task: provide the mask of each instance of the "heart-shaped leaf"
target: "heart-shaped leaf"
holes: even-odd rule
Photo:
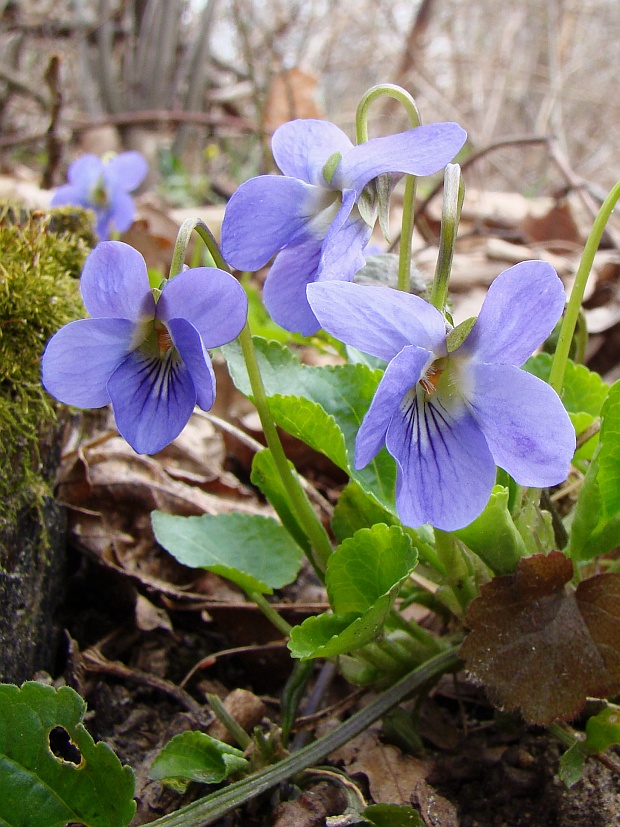
[[[133,774],[130,768],[122,765],[110,748],[103,742],[95,743],[83,725],[86,704],[75,691],[66,686],[56,690],[52,687],[34,682],[26,682],[21,688],[8,684],[0,686],[0,824],[9,826],[46,827],[62,827],[70,822],[78,822],[89,827],[123,827],[131,821],[135,811]],[[70,748],[69,761],[52,751],[50,737],[56,732],[62,734]]]
[[[620,691],[620,574],[607,573],[583,580],[576,590],[567,585],[573,574],[573,563],[560,552],[553,552],[548,555],[537,555],[521,560],[515,573],[498,577],[482,587],[480,596],[470,604],[467,621],[471,630],[461,647],[460,654],[470,672],[484,683],[494,703],[509,709],[519,709],[528,723],[545,724],[555,719],[570,719],[579,713],[589,695],[601,697]]]
[[[155,537],[160,544],[181,563],[192,568],[204,568],[230,580],[248,592],[271,593],[275,589],[293,582],[300,570],[302,551],[283,526],[272,519],[256,515],[240,513],[183,517],[156,511],[151,516]]]

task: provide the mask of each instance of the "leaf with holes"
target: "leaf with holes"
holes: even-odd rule
[[[190,781],[212,784],[221,782],[233,774],[245,770],[249,765],[249,761],[244,758],[242,751],[198,731],[187,731],[174,736],[164,747],[155,759],[149,772],[149,777],[154,780],[159,780],[179,792],[184,792]]]
[[[573,563],[560,552],[553,552],[548,555],[537,555],[521,560],[515,573],[498,577],[482,587],[480,596],[470,604],[466,622],[471,630],[461,647],[460,654],[470,672],[485,684],[490,697],[497,705],[509,709],[519,709],[528,723],[545,724],[557,719],[571,719],[582,709],[587,696],[602,697],[620,692],[620,574],[606,573],[582,581],[576,590],[568,585],[573,573]]]
[[[70,822],[77,822],[88,827],[123,827],[131,821],[135,811],[133,774],[130,768],[122,765],[111,749],[103,742],[95,743],[82,724],[87,705],[69,686],[58,689],[34,682],[27,682],[21,688],[8,684],[0,686],[0,824],[33,827],[62,827]],[[53,752],[50,746],[50,733],[64,735],[68,749],[65,753],[69,760],[64,759],[60,750]]]
[[[230,580],[248,592],[268,593],[292,582],[296,577],[301,565],[301,549],[284,527],[271,518],[240,513],[184,517],[153,511],[151,517],[155,536],[158,542],[181,563],[189,567],[206,569]]]

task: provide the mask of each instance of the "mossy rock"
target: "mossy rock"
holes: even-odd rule
[[[21,682],[38,669],[50,669],[53,664],[56,633],[53,616],[62,593],[65,557],[64,512],[52,497],[51,487],[59,456],[62,426],[56,405],[40,383],[40,357],[49,338],[65,323],[85,315],[79,292],[79,277],[87,254],[95,242],[92,213],[72,207],[56,209],[49,213],[29,212],[8,204],[0,204],[0,425],[0,680]]]

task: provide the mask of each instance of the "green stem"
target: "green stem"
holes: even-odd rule
[[[262,612],[270,621],[284,636],[288,637],[292,628],[271,605],[261,593],[252,591],[248,591],[248,596],[260,609]]]
[[[457,233],[464,196],[464,190],[460,166],[456,164],[448,164],[445,169],[444,180],[444,195],[441,224],[438,259],[429,302],[443,314],[448,296],[448,290]]]
[[[242,350],[252,390],[253,401],[258,413],[266,440],[285,491],[289,497],[295,514],[308,538],[312,547],[311,562],[318,576],[323,580],[327,562],[333,550],[325,528],[311,505],[301,485],[297,474],[289,465],[269,409],[267,398],[254,348],[249,326],[247,323],[238,337]]]
[[[211,693],[207,693],[207,700],[214,714],[220,723],[222,723],[226,729],[235,740],[242,750],[246,750],[252,743],[252,739],[248,734],[228,711],[221,700],[217,695]]]
[[[417,643],[425,647],[428,651],[434,655],[445,649],[445,647],[439,638],[429,631],[421,627],[414,621],[408,621],[397,610],[392,609],[389,617],[392,624],[397,628],[403,631]]]
[[[603,203],[597,215],[586,243],[567,306],[551,368],[549,379],[549,383],[556,393],[561,394],[566,366],[575,329],[578,319],[588,278],[593,264],[595,254],[608,221],[617,202],[620,198],[620,180],[613,188]]]
[[[151,827],[205,827],[221,818],[224,814],[304,770],[322,761],[331,753],[362,732],[409,696],[437,677],[460,666],[457,649],[453,648],[427,662],[422,666],[406,675],[375,700],[359,711],[333,731],[286,758],[277,764],[188,805],[174,813],[151,822]]]
[[[203,241],[212,259],[212,265],[229,273],[229,267],[222,256],[215,238],[205,223],[199,217],[190,217],[183,222],[178,232],[169,273],[170,279],[182,271],[186,253],[192,231],[196,231]]]
[[[391,97],[401,103],[407,112],[412,128],[418,127],[421,123],[421,118],[414,99],[407,91],[396,85],[390,84],[382,84],[373,87],[365,93],[361,100],[356,113],[356,135],[358,144],[368,141],[368,112],[372,103],[381,96]],[[415,176],[407,175],[405,179],[405,188],[400,243],[398,281],[398,289],[410,293],[410,281],[412,250],[412,239],[414,224],[414,214],[416,181]]]

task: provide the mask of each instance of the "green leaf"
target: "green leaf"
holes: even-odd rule
[[[476,317],[471,317],[461,323],[449,332],[446,338],[446,346],[449,354],[458,349],[463,343],[471,331],[477,319]]]
[[[526,555],[525,544],[514,523],[508,509],[509,489],[502,486],[495,486],[488,503],[481,515],[465,528],[453,532],[460,539],[486,563],[495,574],[509,574],[515,570],[519,560]]]
[[[381,634],[390,611],[402,584],[417,564],[417,552],[412,547],[411,539],[398,527],[378,524],[369,529],[362,529],[336,549],[328,561],[326,581],[330,602],[336,614],[324,614],[306,619],[302,624],[292,629],[289,645],[292,655],[302,659],[321,657],[332,657],[352,652],[375,640]]]
[[[331,524],[334,535],[339,542],[351,537],[361,528],[370,528],[377,523],[400,526],[411,539],[423,559],[436,567],[438,571],[442,571],[441,565],[434,547],[434,531],[429,525],[414,529],[401,525],[400,521],[394,513],[380,505],[375,498],[368,494],[355,482],[351,481],[341,494],[336,504]]]
[[[366,821],[376,827],[424,827],[424,822],[418,812],[411,807],[407,805],[375,804],[368,807],[361,814]]]
[[[123,827],[131,821],[135,811],[133,774],[130,768],[122,765],[111,749],[103,742],[95,743],[82,724],[87,705],[69,686],[58,689],[34,682],[27,682],[20,688],[11,684],[0,685],[0,824],[15,827],[62,827],[70,822],[78,822],[89,827]],[[50,732],[57,727],[64,729],[81,758],[79,765],[58,757],[50,749]]]
[[[369,528],[378,523],[385,523],[389,525],[399,525],[399,520],[393,513],[377,503],[375,499],[366,494],[364,490],[355,482],[350,482],[341,493],[336,504],[331,522],[332,531],[339,543],[351,537],[361,528]]]
[[[579,365],[569,360],[566,367],[561,398],[578,435],[588,427],[600,415],[603,404],[609,391],[609,386],[600,375],[590,370],[583,365]],[[546,353],[542,353],[529,359],[524,365],[524,369],[545,381],[549,379],[552,361],[552,356]],[[575,459],[590,459],[598,442],[597,438],[593,437],[576,452]]]
[[[583,767],[586,757],[579,743],[575,743],[563,753],[559,760],[558,775],[568,789],[574,786],[581,778]]]
[[[387,526],[379,523],[368,529],[362,529],[341,544],[329,558],[326,574],[326,586],[331,607],[336,614],[345,614],[351,612],[361,615],[406,578],[417,565],[417,552],[413,547],[411,540],[399,526]]]
[[[601,412],[602,421],[598,448],[586,474],[574,512],[568,548],[568,552],[573,558],[586,560],[605,553],[620,544],[620,382],[616,382],[610,389]]]
[[[210,784],[219,783],[234,773],[245,770],[249,765],[241,751],[198,731],[187,731],[173,737],[160,752],[154,761],[149,771],[149,778],[161,781],[179,792],[184,792],[190,781]]]
[[[586,738],[581,744],[582,748],[588,752],[594,754],[603,752],[612,746],[620,745],[620,708],[614,705],[604,709],[596,715],[589,718],[586,724]]]
[[[384,448],[364,469],[355,470],[353,466],[357,433],[381,377],[381,372],[360,364],[320,367],[301,365],[290,350],[276,343],[256,338],[254,341],[259,365],[272,413],[277,423],[290,433],[323,453],[359,483],[362,488],[386,508],[395,513],[394,496],[396,469],[395,463]],[[251,390],[239,344],[234,342],[222,348],[234,383],[241,392],[251,397]]]
[[[251,477],[251,482],[258,487],[274,508],[280,518],[281,522],[305,553],[310,552],[310,545],[305,533],[299,524],[295,515],[291,510],[289,496],[285,490],[281,479],[278,473],[270,449],[265,449],[255,454],[252,464]],[[289,462],[289,467],[292,473],[296,473],[294,465]]]
[[[248,592],[271,593],[275,589],[291,583],[296,577],[301,565],[301,550],[283,526],[271,518],[239,513],[182,517],[154,511],[151,516],[155,537],[160,544],[181,563],[192,568],[204,568],[230,580]]]

